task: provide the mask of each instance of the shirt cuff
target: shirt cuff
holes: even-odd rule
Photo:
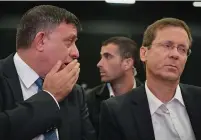
[[[52,96],[52,97],[55,101],[57,105],[59,108],[60,109],[59,103],[58,103],[56,99],[49,91],[45,90],[42,91],[44,91],[48,93],[48,94]]]

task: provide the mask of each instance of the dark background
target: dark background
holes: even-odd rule
[[[101,2],[66,2],[26,2],[0,2],[0,58],[3,58],[9,55],[10,53],[15,52],[15,41],[16,27],[23,13],[34,6],[42,4],[49,4],[65,8],[75,14],[81,21],[84,30],[79,34],[79,38],[77,45],[80,52],[80,56],[79,60],[81,64],[81,71],[79,80],[79,84],[86,83],[90,89],[92,87],[100,83],[99,73],[96,67],[97,62],[99,61],[101,42],[112,36],[120,35],[129,37],[135,40],[140,48],[141,45],[143,32],[148,25],[161,18],[166,17],[175,17],[183,20],[190,26],[193,37],[192,55],[188,59],[187,65],[180,80],[184,83],[201,86],[201,79],[200,81],[201,74],[201,12],[201,8],[193,7],[192,2],[148,2],[138,1],[132,5],[108,4],[103,1]],[[141,81],[145,80],[144,70],[141,64],[137,66],[138,75],[137,76]]]

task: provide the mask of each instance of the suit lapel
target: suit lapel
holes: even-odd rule
[[[141,140],[154,140],[154,132],[152,123],[151,116],[150,112],[147,98],[144,85],[138,88],[133,90],[131,96],[132,94],[131,101],[132,99],[131,110],[132,114],[136,121],[137,126],[136,131],[137,129],[140,139]]]
[[[95,97],[96,99],[94,103],[93,113],[97,115],[94,115],[95,119],[95,121],[96,119],[98,124],[100,110],[100,106],[102,101],[107,100],[110,96],[110,94],[106,84],[103,84],[100,89],[99,92],[96,93]]]
[[[185,86],[181,84],[180,85],[183,98],[187,111],[187,113],[188,113],[192,128],[194,132],[196,139],[201,139],[201,121],[200,104],[200,99],[199,101],[195,95],[198,93],[191,93],[193,92],[197,92],[192,90],[191,90]]]
[[[9,56],[4,60],[2,61],[4,61],[3,64],[4,62],[3,67],[3,74],[5,79],[8,83],[9,86],[11,90],[15,101],[18,102],[23,101],[22,91],[21,88],[20,83],[16,69],[14,63],[13,58],[14,54],[13,54]]]

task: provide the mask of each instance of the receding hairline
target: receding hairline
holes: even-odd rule
[[[160,31],[167,28],[179,28],[183,30],[183,32],[184,30],[186,34],[188,39],[189,47],[191,47],[192,42],[191,42],[188,32],[185,30],[186,29],[181,26],[167,25],[162,25],[158,27],[157,27],[155,31],[155,37],[153,41],[152,42],[156,39],[158,32],[159,31]]]

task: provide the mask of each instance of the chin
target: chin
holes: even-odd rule
[[[166,75],[162,75],[162,76],[164,80],[173,81],[178,81],[180,77],[178,74],[164,74]]]
[[[101,78],[101,82],[108,82],[108,80],[104,78]]]
[[[110,82],[110,79],[106,77],[101,77],[101,81],[104,82]]]

